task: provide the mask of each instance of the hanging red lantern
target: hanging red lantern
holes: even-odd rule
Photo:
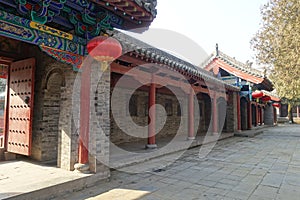
[[[103,36],[98,36],[89,41],[87,45],[87,50],[90,56],[91,56],[98,61],[103,62],[110,62],[122,55],[122,47],[120,43],[115,39],[111,37]]]
[[[264,100],[266,102],[271,100],[271,97],[269,96],[264,96],[261,98],[263,102]]]
[[[252,93],[252,97],[255,98],[260,98],[264,96],[262,95],[264,95],[262,91],[256,91]]]
[[[280,103],[273,103],[273,106],[279,108],[280,108],[281,104],[280,106]]]

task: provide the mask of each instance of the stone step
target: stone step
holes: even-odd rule
[[[17,156],[16,154],[8,152],[4,152],[4,159],[5,161],[16,160]]]
[[[80,178],[74,178],[74,180],[69,180],[65,182],[61,183],[54,183],[57,181],[53,180],[48,180],[48,182],[46,177],[41,177],[45,179],[46,180],[42,182],[39,184],[44,186],[42,188],[31,191],[22,192],[14,194],[3,194],[2,197],[0,192],[0,199],[7,200],[30,200],[34,199],[45,200],[56,198],[58,198],[62,196],[67,196],[69,193],[70,195],[74,192],[77,192],[89,187],[91,187],[102,182],[104,183],[108,181],[108,178],[106,174],[102,173],[97,173],[99,174],[95,174],[88,176]],[[24,190],[26,190],[26,186],[24,186]]]

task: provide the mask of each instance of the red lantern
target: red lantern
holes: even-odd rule
[[[252,95],[253,98],[260,98],[264,96],[262,95],[264,95],[262,91],[255,91],[257,92],[253,92]]]
[[[273,106],[279,108],[280,108],[281,104],[280,106],[280,103],[273,103]]]
[[[266,102],[271,100],[271,97],[269,96],[264,96],[261,98],[263,99],[261,100]]]
[[[115,39],[111,37],[102,36],[98,36],[89,41],[87,45],[87,50],[89,54],[90,55],[95,59],[98,61],[103,62],[110,62],[122,55],[122,47],[120,43]]]

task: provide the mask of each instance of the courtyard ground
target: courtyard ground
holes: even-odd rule
[[[173,162],[176,155],[170,155],[161,157],[145,162],[113,171],[110,181],[102,181],[92,187],[56,198],[59,199],[82,199],[117,200],[146,199],[150,200],[199,199],[253,199],[257,200],[262,199],[266,200],[271,199],[299,199],[300,193],[300,125],[281,125],[276,127],[264,130],[264,133],[251,138],[243,137],[234,137],[219,141],[212,149],[207,156],[203,157],[203,152],[211,147],[205,145],[185,151],[182,155]],[[142,173],[132,173],[138,171]]]

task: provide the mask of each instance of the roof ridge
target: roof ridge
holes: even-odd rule
[[[232,65],[240,70],[248,72],[250,74],[255,75],[259,77],[264,77],[263,72],[257,69],[253,68],[252,68],[248,65],[242,62],[237,60],[233,57],[229,56],[223,52],[219,50],[219,56],[226,60],[227,60],[227,61],[232,63]]]
[[[214,52],[212,53],[201,63],[199,67],[201,68],[205,68],[208,64],[210,64],[213,59],[216,58],[216,54]]]

